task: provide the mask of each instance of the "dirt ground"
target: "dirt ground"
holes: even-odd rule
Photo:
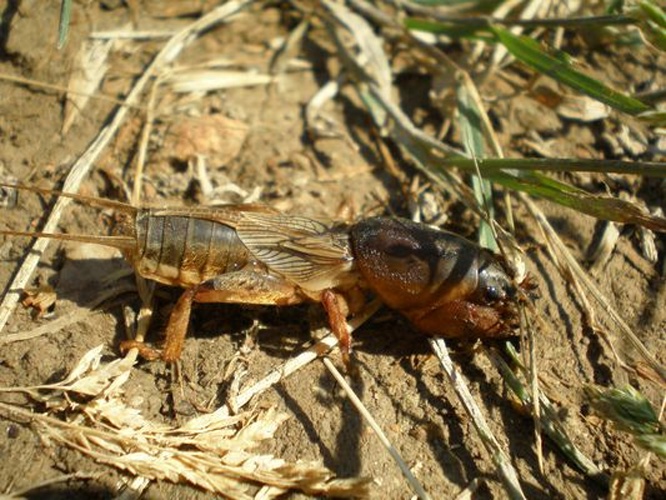
[[[210,146],[205,172],[213,186],[226,188],[215,195],[216,202],[240,202],[252,195],[290,214],[335,217],[341,205],[351,206],[357,217],[389,212],[408,217],[402,186],[388,171],[369,120],[352,89],[347,88],[324,108],[336,134],[314,138],[305,127],[305,106],[324,84],[337,75],[340,65],[322,27],[315,24],[279,82],[198,94],[158,92],[144,178],[144,202],[179,204],[206,202],[197,171],[188,166],[186,151]],[[433,499],[452,497],[480,478],[476,498],[503,498],[505,494],[485,449],[437,363],[430,356],[427,341],[397,314],[383,308],[353,336],[358,375],[352,385]],[[594,332],[584,324],[582,309],[547,254],[532,220],[522,206],[516,203],[517,238],[527,251],[529,269],[539,286],[536,351],[542,383],[577,445],[604,471],[626,470],[645,455],[627,437],[591,413],[582,390],[587,383],[609,387],[631,383],[658,404],[661,396],[657,387],[621,370],[603,336],[608,334],[620,351],[628,350],[614,330]],[[172,403],[168,370],[162,362],[139,363],[126,387],[127,395],[148,419],[169,423],[224,404],[229,385],[226,375],[229,363],[254,331],[257,343],[243,351],[249,385],[309,343],[312,331],[325,323],[319,305],[284,308],[226,305],[196,306],[182,360],[182,402]],[[341,477],[370,476],[372,498],[410,498],[413,494],[394,463],[320,362],[314,362],[258,398],[258,407],[276,406],[291,416],[265,451],[288,460],[318,460]],[[141,30],[175,30],[193,21],[200,2],[136,2],[136,11],[119,2],[75,2],[68,43],[62,51],[56,49],[59,2],[24,1],[1,4],[0,73],[67,87],[81,42],[92,32],[127,28],[136,22]],[[58,88],[40,88],[2,79],[0,83],[0,168],[23,183],[48,188],[61,182],[68,169],[108,121],[117,104],[94,98],[64,134],[64,93]],[[527,92],[516,93],[506,80],[493,76],[481,86],[507,156],[535,156],[537,142],[555,157],[620,158],[664,161],[653,132],[617,114],[588,124],[565,118]],[[601,498],[608,490],[576,470],[546,438],[544,445],[544,474],[538,469],[531,418],[517,411],[498,373],[481,350],[453,343],[454,359],[519,473],[522,487],[529,498]],[[20,491],[62,474],[80,471],[104,473],[95,479],[60,483],[30,494],[35,498],[106,498],[118,495],[123,473],[66,448],[49,445],[31,428],[3,418],[0,436],[0,489],[6,493]],[[660,363],[665,364],[666,288],[663,276],[663,237],[658,237],[659,261],[653,264],[642,255],[636,227],[620,227],[621,237],[609,261],[592,278]],[[104,343],[106,356],[116,356],[125,331],[121,305],[116,304],[65,328],[29,340],[1,345],[0,382],[1,387],[38,385],[61,379],[91,347]],[[32,319],[30,310],[18,306],[2,335],[31,330],[56,318],[77,314],[117,280],[114,274],[129,268],[118,256],[73,243],[52,243],[40,262],[32,284],[51,285],[58,301],[41,319]],[[235,69],[267,75],[273,57],[299,18],[279,4],[255,7],[205,34],[178,57],[176,65],[194,65],[215,59]],[[666,86],[666,58],[613,47],[586,54],[573,34],[564,47],[585,62],[591,73],[622,89],[654,89]],[[145,112],[133,110],[84,182],[80,193],[124,200],[123,182],[132,183]],[[164,40],[117,41],[110,52],[107,73],[97,94],[118,98],[126,94]],[[640,197],[650,208],[666,208],[666,186],[659,179],[567,175],[565,179],[592,191]],[[431,81],[414,68],[405,67],[396,81],[407,113],[424,129],[435,134],[443,121],[427,97]],[[583,262],[600,225],[593,219],[546,202],[539,203],[573,254]],[[477,221],[460,203],[421,180],[427,199],[435,200],[444,227],[474,238]],[[33,230],[47,209],[48,199],[22,193],[15,208],[2,210],[0,229]],[[58,226],[63,233],[101,234],[108,218],[104,213],[72,204]],[[25,254],[27,240],[8,236],[0,241],[0,285],[5,291]],[[155,481],[144,492],[144,498],[203,498],[209,495],[186,484]],[[645,498],[662,498],[666,493],[666,466],[654,457],[646,472]],[[149,341],[156,341],[178,292],[161,288]],[[4,392],[0,400],[39,409],[27,396]],[[391,148],[396,164],[412,179],[418,174]],[[206,127],[212,115],[220,142],[212,147]],[[124,294],[119,302],[136,308],[140,304],[136,294]],[[652,146],[641,148],[638,133]]]

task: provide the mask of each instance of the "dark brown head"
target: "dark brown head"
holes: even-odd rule
[[[460,236],[403,219],[382,217],[377,217],[364,220],[354,225],[351,231],[351,243],[357,267],[371,289],[375,291],[387,305],[405,314],[417,327],[430,334],[450,337],[465,336],[495,336],[509,333],[516,318],[516,290],[502,258]]]

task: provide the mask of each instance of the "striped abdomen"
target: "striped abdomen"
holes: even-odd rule
[[[187,287],[195,285],[221,274],[236,271],[245,266],[251,259],[249,252],[239,239],[234,229],[223,224],[190,216],[172,215],[153,215],[151,209],[137,212],[135,224],[136,248],[132,255],[128,256],[141,276],[169,285]]]

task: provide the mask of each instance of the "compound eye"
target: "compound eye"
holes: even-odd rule
[[[500,284],[488,285],[485,289],[485,297],[488,302],[498,302],[508,300],[514,300],[517,295],[517,290],[515,286],[508,282]]]
[[[476,293],[477,300],[489,304],[501,302],[514,299],[516,295],[516,289],[500,260],[491,255],[485,255],[486,260],[482,265],[478,274],[478,281]]]
[[[486,299],[490,302],[495,302],[500,300],[504,297],[504,293],[499,287],[495,286],[488,286],[485,291]]]

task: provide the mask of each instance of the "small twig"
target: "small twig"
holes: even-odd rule
[[[415,494],[422,500],[429,500],[430,497],[416,477],[413,474],[396,449],[391,443],[377,422],[358,397],[342,375],[328,358],[325,357],[321,359],[326,367],[343,389],[349,399],[373,430],[382,444],[392,457],[409,483]]]
[[[537,359],[535,335],[529,317],[523,308],[521,313],[524,320],[525,329],[527,333],[526,337],[528,342],[529,352],[529,366],[530,386],[532,394],[532,415],[535,426],[534,431],[538,466],[541,474],[545,474],[544,467],[542,436],[541,410],[539,394],[538,364]]]
[[[137,206],[141,203],[141,190],[143,183],[143,174],[147,155],[149,139],[152,132],[153,123],[155,114],[155,103],[157,94],[160,84],[159,76],[151,87],[149,94],[144,125],[141,135],[138,150],[138,155],[135,170],[134,183],[131,200],[132,205]]]
[[[237,396],[233,405],[234,409],[239,409],[247,404],[251,399],[267,390],[285,378],[308,364],[317,358],[324,355],[338,344],[337,338],[333,334],[329,334],[318,341],[312,346],[295,357],[290,359],[281,365],[273,369],[260,381],[245,389]]]
[[[162,38],[171,38],[177,32],[165,30],[143,30],[139,31],[123,30],[109,30],[107,31],[101,31],[93,32],[88,36],[92,39],[111,39],[115,40],[118,39],[141,40],[152,40]]]
[[[138,150],[138,155],[135,169],[134,182],[131,199],[132,205],[139,206],[141,202],[141,196],[143,181],[143,175],[147,154],[150,135],[152,131],[155,111],[155,103],[157,94],[160,84],[160,78],[158,77],[150,89],[144,125],[141,135]],[[153,284],[137,273],[135,277],[137,287],[142,304],[139,311],[134,339],[140,342],[144,340],[153,316],[153,301],[155,288]]]

